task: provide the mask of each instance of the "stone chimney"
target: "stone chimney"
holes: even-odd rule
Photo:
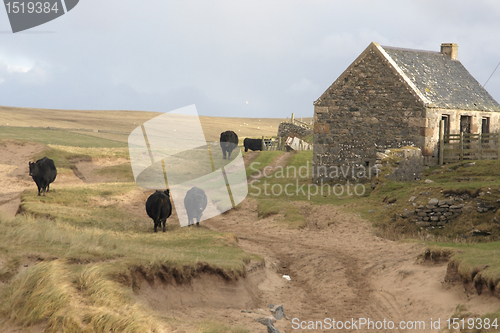
[[[441,53],[442,53],[448,56],[453,60],[457,60],[458,45],[454,43],[442,43],[441,46]]]

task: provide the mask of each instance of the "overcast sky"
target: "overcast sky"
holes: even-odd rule
[[[298,116],[313,116],[313,103],[372,41],[387,46],[439,51],[442,42],[459,44],[458,59],[480,83],[484,84],[500,61],[500,0],[453,1],[339,1],[303,0],[202,1],[180,0],[173,1],[81,0],[74,9],[55,20],[23,32],[12,34],[5,9],[0,7],[0,105],[26,107],[69,109],[168,111],[194,103],[201,115],[249,117],[287,117],[293,112]],[[500,67],[487,84],[485,89],[500,102]]]

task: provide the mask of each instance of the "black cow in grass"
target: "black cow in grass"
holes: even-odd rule
[[[225,131],[220,134],[220,145],[222,149],[223,160],[224,159],[226,159],[226,152],[227,154],[227,159],[230,159],[230,156],[232,152],[238,145],[238,138],[237,134],[233,131]]]
[[[188,217],[188,225],[194,225],[194,219],[196,219],[196,223],[198,226],[202,215],[207,205],[207,197],[204,191],[197,187],[192,187],[186,194],[184,200],[184,204]]]
[[[157,227],[163,225],[163,232],[167,231],[166,230],[166,222],[167,218],[171,216],[172,210],[172,206],[170,200],[170,192],[168,188],[167,190],[163,191],[157,191],[149,196],[146,202],[146,211],[149,217],[153,219],[154,223],[154,232],[157,233]]]
[[[255,139],[245,138],[244,141],[245,152],[249,151],[247,150],[257,151],[261,151],[262,149],[262,140],[260,139]]]
[[[46,192],[49,192],[49,186],[56,178],[57,174],[57,170],[53,160],[46,157],[40,159],[35,162],[29,162],[29,174],[35,182],[38,188],[38,196],[40,196],[40,193],[43,192],[44,197]]]

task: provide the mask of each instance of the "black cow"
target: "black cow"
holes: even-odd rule
[[[232,152],[238,145],[238,138],[237,134],[233,131],[225,131],[220,134],[220,145],[222,149],[223,159],[226,159],[226,151],[227,153],[227,159],[230,159],[230,156]]]
[[[253,151],[261,151],[262,149],[262,140],[260,139],[255,139],[245,138],[244,141],[245,152],[247,152],[249,149]]]
[[[207,197],[204,191],[197,187],[192,187],[186,194],[184,201],[185,208],[188,216],[188,225],[194,224],[193,218],[197,220],[198,227],[202,215],[207,205]]]
[[[44,197],[46,192],[49,192],[49,187],[50,183],[54,182],[57,175],[57,170],[53,160],[45,157],[34,162],[29,162],[29,174],[35,182],[38,188],[38,196],[40,196],[40,193],[43,192]]]
[[[166,230],[166,222],[167,218],[171,216],[172,210],[172,206],[170,200],[170,192],[168,188],[167,190],[163,191],[157,191],[149,196],[146,202],[146,211],[149,217],[153,219],[154,223],[154,232],[157,233],[157,227],[163,225],[163,232],[167,231]]]

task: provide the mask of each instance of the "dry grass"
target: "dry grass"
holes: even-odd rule
[[[0,107],[0,126],[41,127],[50,127],[70,129],[74,128],[92,130],[118,131],[129,133],[137,127],[149,120],[162,114],[157,112],[129,111],[88,111],[39,109],[6,107]],[[219,141],[221,131],[232,130],[241,138],[247,137],[276,136],[279,124],[286,119],[276,118],[255,118],[219,117],[199,116],[204,132],[207,141]],[[110,133],[88,132],[80,132],[90,136],[97,136],[105,139],[118,140],[125,143],[128,136]]]

